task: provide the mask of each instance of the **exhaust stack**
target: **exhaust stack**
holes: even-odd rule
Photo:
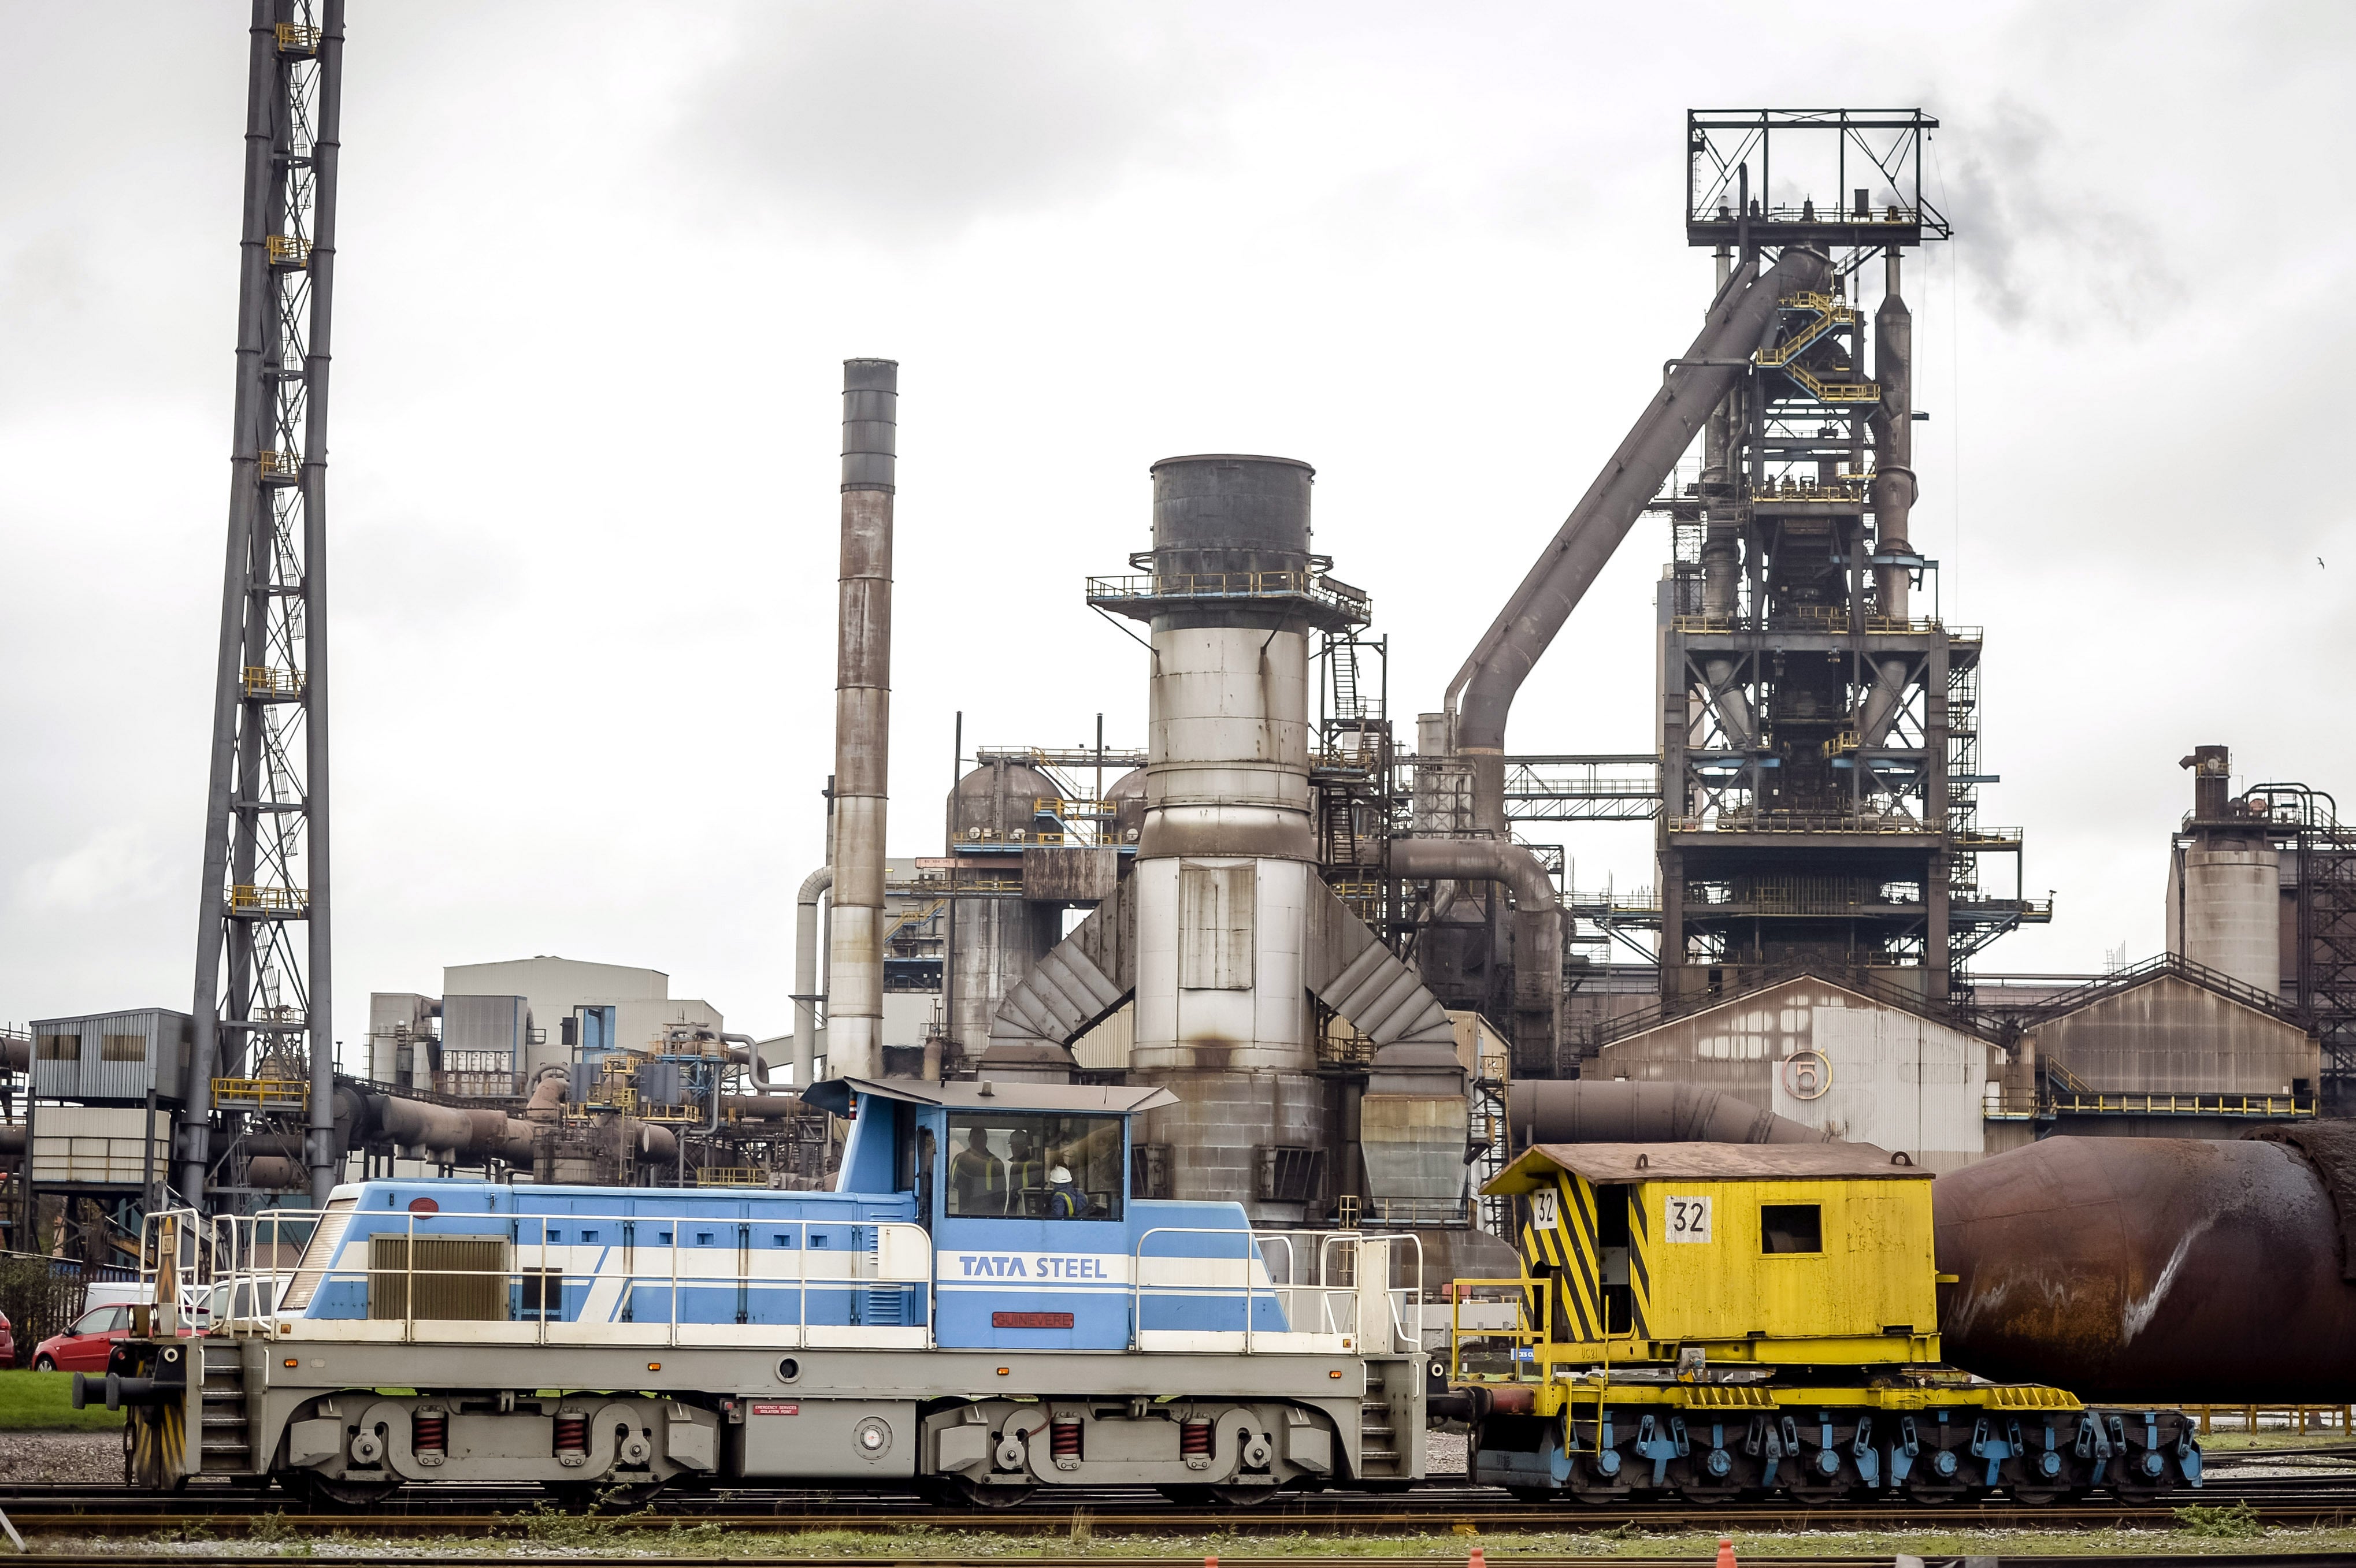
[[[834,873],[827,1016],[829,1069],[835,1076],[879,1077],[882,1071],[882,951],[888,751],[892,568],[896,443],[896,360],[845,360],[839,600]]]

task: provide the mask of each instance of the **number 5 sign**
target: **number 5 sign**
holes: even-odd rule
[[[1712,1199],[1708,1196],[1669,1196],[1665,1199],[1665,1240],[1670,1243],[1708,1243],[1711,1239],[1711,1217]]]
[[[1543,1232],[1557,1229],[1558,1222],[1558,1195],[1553,1189],[1544,1189],[1533,1192],[1531,1196],[1531,1225],[1537,1230]]]

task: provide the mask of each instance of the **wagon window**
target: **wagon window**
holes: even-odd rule
[[[1821,1206],[1813,1204],[1762,1205],[1761,1211],[1762,1251],[1767,1254],[1822,1253]]]

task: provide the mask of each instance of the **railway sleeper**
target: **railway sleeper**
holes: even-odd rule
[[[1597,1504],[1674,1497],[1704,1502],[1782,1493],[1804,1503],[1826,1504],[1881,1498],[1933,1502],[1984,1499],[2001,1493],[2020,1503],[2044,1504],[2104,1489],[2131,1499],[2201,1483],[2201,1453],[2190,1421],[2174,1411],[1976,1408],[1909,1411],[1791,1405],[1754,1410],[1686,1409],[1641,1403],[1623,1406],[1580,1404],[1561,1417],[1492,1414],[1475,1431],[1471,1479],[1505,1488],[1528,1501],[1570,1498]]]

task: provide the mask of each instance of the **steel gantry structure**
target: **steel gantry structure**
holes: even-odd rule
[[[229,528],[206,813],[189,1109],[178,1151],[183,1200],[206,1207],[209,1187],[232,1196],[239,1183],[214,1178],[245,1121],[236,1093],[216,1094],[216,1083],[295,1079],[308,1093],[251,1097],[256,1114],[301,1124],[313,1200],[323,1204],[334,1177],[325,487],[344,0],[255,0],[252,9]]]

